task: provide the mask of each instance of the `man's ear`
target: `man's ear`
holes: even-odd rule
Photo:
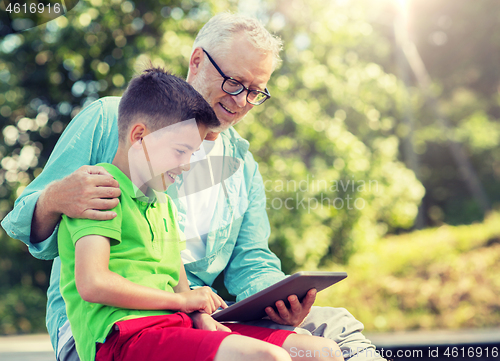
[[[198,74],[200,70],[201,65],[204,55],[204,53],[201,47],[197,47],[193,52],[190,59],[189,65],[190,73],[194,75]]]
[[[149,133],[145,124],[144,124],[140,122],[134,124],[130,127],[129,136],[129,140],[132,146],[133,147],[137,149],[142,149],[142,139]]]

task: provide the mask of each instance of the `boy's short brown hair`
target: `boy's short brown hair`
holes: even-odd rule
[[[154,131],[182,121],[195,118],[197,124],[202,124],[210,129],[220,126],[220,122],[211,107],[200,94],[189,84],[184,80],[170,73],[159,67],[150,67],[141,74],[131,80],[120,101],[118,113],[118,126],[120,141],[126,138],[129,127],[138,117]]]

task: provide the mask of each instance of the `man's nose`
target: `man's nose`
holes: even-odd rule
[[[233,97],[237,105],[241,108],[245,107],[247,103],[246,99],[247,93],[248,92],[244,91],[237,95],[234,95]]]

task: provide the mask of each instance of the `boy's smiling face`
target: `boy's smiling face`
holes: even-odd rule
[[[129,154],[129,165],[131,180],[144,194],[150,188],[162,192],[166,191],[169,186],[175,182],[175,178],[184,171],[189,170],[189,164],[192,153],[198,150],[209,129],[203,124],[197,125],[194,119],[190,119],[163,128],[150,133],[146,128],[145,135],[141,137],[130,147]]]

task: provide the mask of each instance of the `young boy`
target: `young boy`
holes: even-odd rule
[[[337,345],[332,341],[320,338],[295,334],[289,331],[267,329],[236,324],[219,324],[208,315],[220,307],[227,307],[222,299],[207,287],[190,290],[180,256],[183,240],[177,224],[177,213],[171,199],[164,193],[182,171],[187,170],[191,153],[199,148],[209,129],[220,125],[213,111],[205,100],[186,82],[159,69],[148,69],[140,76],[132,80],[120,101],[118,121],[119,135],[119,147],[112,164],[101,165],[119,182],[121,193],[118,205],[113,209],[118,216],[108,221],[96,221],[63,217],[58,230],[59,253],[62,261],[61,278],[61,291],[67,306],[67,312],[81,361],[122,360],[173,360],[177,361],[188,360],[291,360],[289,352],[306,356],[306,350],[320,351],[322,359],[343,359]],[[331,355],[325,358],[325,351]],[[309,356],[303,359],[315,360]]]

